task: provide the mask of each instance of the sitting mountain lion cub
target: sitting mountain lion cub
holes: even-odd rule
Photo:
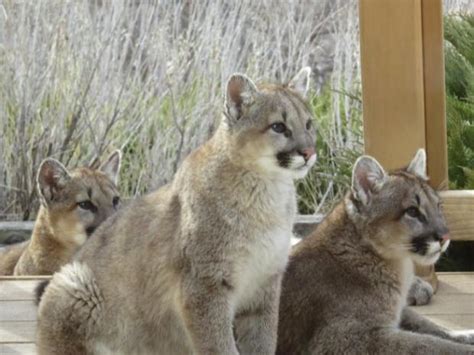
[[[40,303],[37,343],[39,354],[206,354],[275,354],[281,277],[286,265],[296,208],[294,179],[304,177],[316,160],[314,149],[315,133],[311,123],[312,113],[304,98],[309,85],[310,68],[305,68],[287,85],[256,85],[242,74],[233,74],[227,83],[225,108],[222,122],[212,138],[186,158],[171,183],[123,208],[97,231],[81,250],[73,262],[55,274]]]
[[[449,245],[449,235],[440,207],[440,199],[434,190],[427,184],[425,151],[420,149],[407,169],[387,174],[375,159],[365,155],[358,159],[353,170],[352,191],[327,217],[311,236],[301,242],[293,249],[284,278],[280,303],[279,337],[277,354],[430,354],[474,354],[474,337],[453,335],[405,306],[407,292],[413,277],[413,261],[425,265],[433,264]]]
[[[116,186],[117,178],[120,167],[121,153],[117,150],[111,154],[105,162],[97,169],[93,167],[83,167],[74,169],[70,172],[57,160],[50,158],[45,159],[40,165],[37,177],[37,183],[41,204],[30,241],[8,247],[0,253],[0,275],[51,275],[72,259],[72,257],[97,227],[109,216],[116,211],[119,201],[119,196]]]

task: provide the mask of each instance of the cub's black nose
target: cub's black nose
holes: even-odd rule
[[[87,228],[86,227],[86,232],[87,236],[88,236],[92,235],[96,228],[97,227],[92,226]]]

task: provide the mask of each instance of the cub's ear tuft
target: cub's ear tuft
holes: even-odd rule
[[[52,158],[44,159],[40,165],[37,177],[37,181],[39,193],[47,202],[53,201],[58,192],[64,188],[71,177],[69,173],[65,167],[58,161]]]
[[[426,172],[426,153],[424,149],[419,149],[416,154],[412,161],[410,163],[406,171],[424,180],[428,180],[428,178]]]
[[[117,184],[118,180],[119,173],[121,165],[121,151],[117,149],[113,152],[112,152],[104,163],[100,165],[99,170],[106,174],[114,183],[115,184]]]
[[[387,175],[382,166],[373,157],[367,156],[361,156],[356,161],[353,169],[352,180],[352,188],[353,196],[364,205],[367,205],[370,201],[372,194],[377,192],[386,179]]]
[[[234,120],[238,120],[242,115],[242,108],[251,105],[254,101],[259,91],[253,81],[243,74],[235,73],[228,79],[225,98],[225,108],[228,117]]]
[[[307,98],[307,94],[309,90],[310,85],[311,69],[310,67],[304,67],[292,78],[288,84],[288,87],[293,90],[300,94],[303,98]]]

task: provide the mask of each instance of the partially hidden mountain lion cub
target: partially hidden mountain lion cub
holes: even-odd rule
[[[61,163],[54,159],[50,158],[45,159],[40,165],[37,176],[37,186],[41,204],[35,223],[32,235],[29,241],[8,247],[0,252],[0,275],[51,275],[72,259],[73,255],[99,225],[109,216],[114,213],[119,203],[119,194],[116,187],[117,177],[119,172],[121,157],[120,150],[111,154],[105,162],[97,169],[93,167],[80,167],[69,172]]]
[[[413,277],[413,261],[425,265],[433,264],[449,245],[449,235],[440,207],[440,200],[435,191],[427,184],[426,171],[426,158],[424,150],[419,150],[407,169],[386,173],[375,159],[365,156],[358,159],[353,170],[352,191],[327,217],[311,236],[301,242],[293,249],[284,278],[281,297],[278,347],[277,354],[447,354],[474,354],[474,337],[455,335],[424,318],[405,306],[407,292]]]
[[[315,134],[312,124],[312,113],[304,98],[308,89],[310,70],[306,67],[286,85],[256,85],[244,75],[233,74],[227,84],[223,120],[212,138],[186,158],[177,172],[173,182],[123,208],[97,231],[81,250],[74,262],[55,274],[40,303],[37,343],[39,354],[206,354],[275,354],[281,276],[286,265],[296,207],[294,179],[303,177],[315,162]]]

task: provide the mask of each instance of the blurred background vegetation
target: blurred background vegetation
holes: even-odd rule
[[[447,113],[448,155],[450,189],[474,189],[474,14],[465,12],[447,15],[444,21],[445,43],[446,107]],[[451,243],[449,250],[442,258],[438,265],[438,270],[443,271],[470,270],[474,272],[474,242],[460,241]]]
[[[317,130],[318,163],[306,179],[298,183],[300,213],[325,213],[341,198],[349,186],[352,162],[363,152],[362,113],[357,0],[308,0],[218,1],[164,0],[152,2],[134,0],[114,1],[26,1],[0,0],[0,219],[33,219],[37,209],[35,174],[40,161],[48,155],[57,158],[69,167],[87,164],[97,156],[104,156],[114,148],[121,148],[125,155],[119,184],[124,197],[132,197],[157,188],[170,180],[183,158],[211,135],[219,121],[222,110],[223,85],[230,74],[237,71],[245,73],[257,81],[287,81],[304,65],[312,66],[313,76],[311,99]],[[474,2],[467,0],[445,0],[446,77],[450,188],[474,189],[474,95]],[[442,262],[450,268],[450,256]]]
[[[125,154],[119,187],[126,198],[140,195],[169,182],[184,156],[209,137],[220,120],[223,102],[223,85],[232,72],[243,72],[257,81],[288,81],[302,66],[309,65],[313,70],[312,101],[319,130],[318,149],[321,165],[299,188],[301,212],[323,212],[327,204],[338,198],[347,185],[347,173],[353,159],[361,150],[361,115],[357,1],[336,0],[264,1],[164,0],[152,2],[132,0],[116,1],[28,1],[0,0],[0,219],[33,219],[37,209],[35,173],[42,159],[50,155],[70,167],[87,164],[96,156],[104,156],[114,148],[121,148]]]

